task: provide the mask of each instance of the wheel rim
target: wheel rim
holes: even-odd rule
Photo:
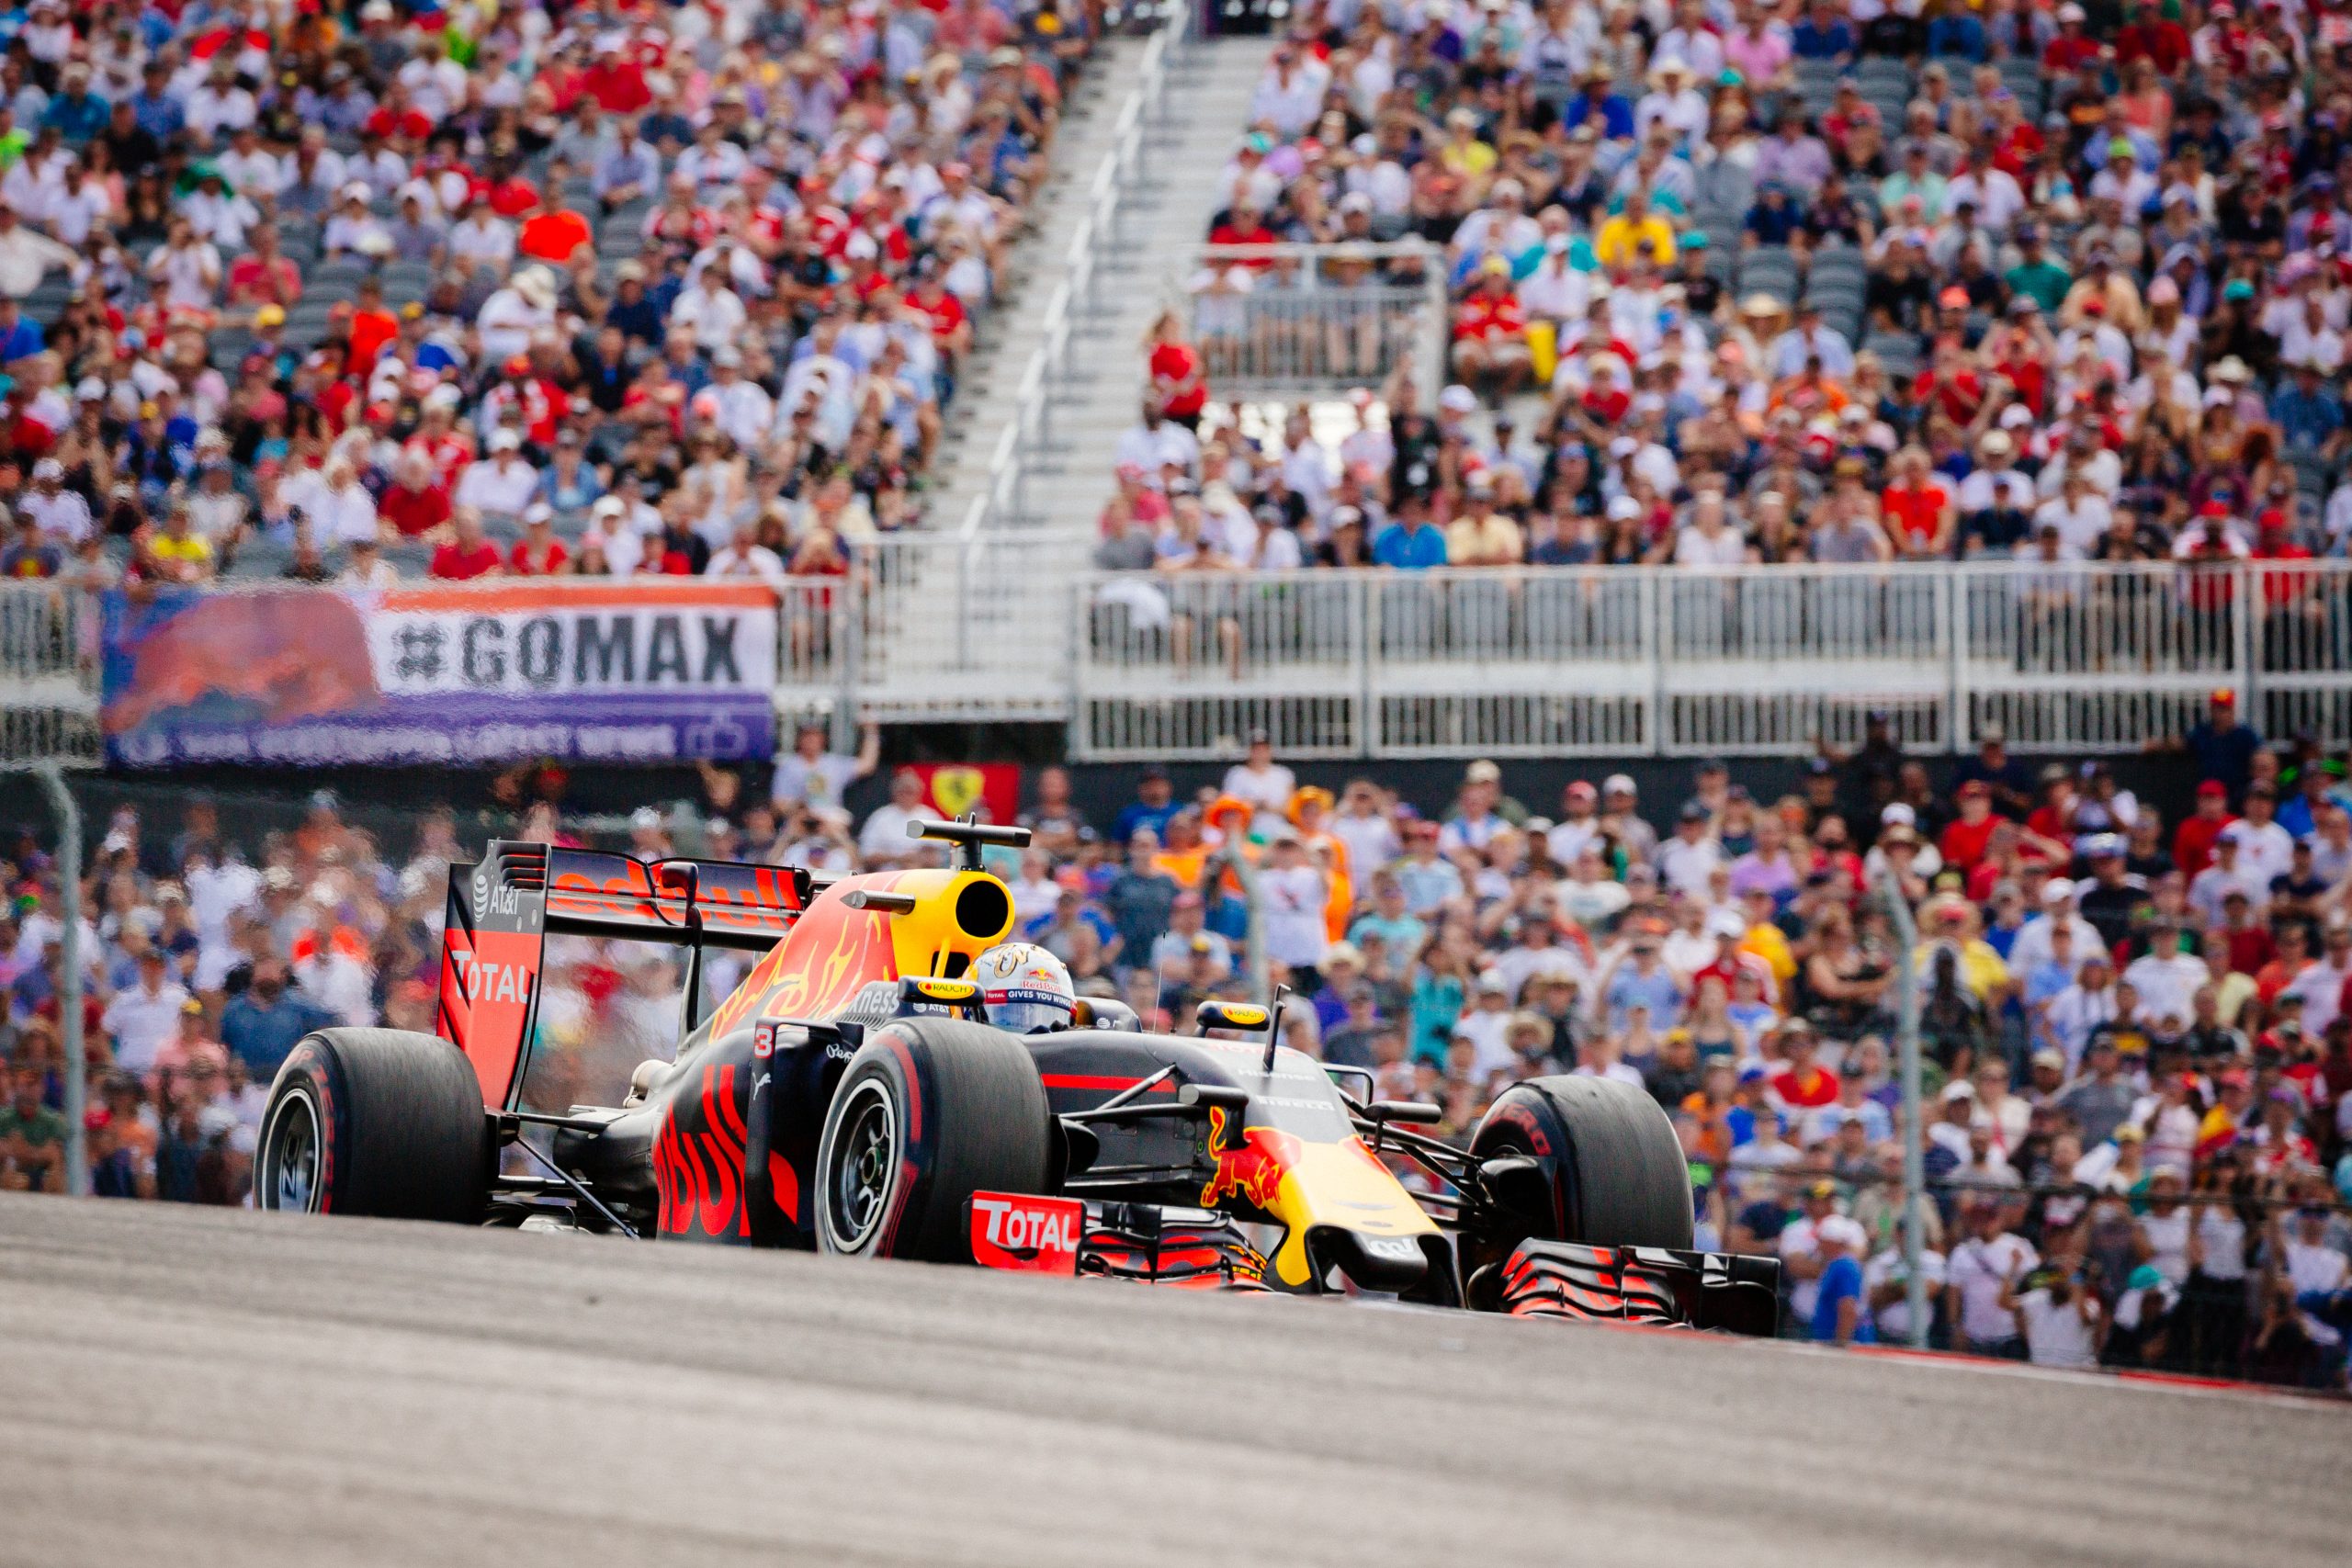
[[[861,1251],[874,1240],[886,1217],[899,1166],[896,1111],[891,1098],[880,1082],[869,1079],[854,1086],[843,1109],[827,1198],[829,1225],[838,1245],[846,1251]]]
[[[273,1114],[264,1146],[261,1178],[256,1185],[266,1208],[303,1213],[314,1212],[321,1195],[323,1145],[315,1102],[306,1090],[296,1089],[282,1099]]]

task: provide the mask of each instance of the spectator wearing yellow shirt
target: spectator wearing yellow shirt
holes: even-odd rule
[[[2009,969],[1996,949],[1982,938],[1975,907],[1959,895],[1947,893],[1930,899],[1920,912],[1921,940],[1915,955],[1919,974],[1929,974],[1936,947],[1948,944],[1958,951],[1960,978],[1989,1010],[1998,1005],[2011,982]]]
[[[186,583],[208,581],[216,575],[218,564],[211,542],[193,529],[187,507],[175,503],[169,509],[162,525],[145,540],[142,548],[154,576],[170,582]]]
[[[1770,971],[1778,987],[1785,988],[1793,981],[1798,966],[1785,934],[1774,921],[1775,897],[1769,886],[1750,886],[1743,896],[1744,917],[1749,928],[1736,946],[1736,953],[1753,956]]]
[[[1446,528],[1447,565],[1461,567],[1517,565],[1524,559],[1524,540],[1519,524],[1493,505],[1493,481],[1489,475],[1479,471],[1467,479],[1468,505]]]
[[[1673,229],[1666,220],[1651,210],[1646,192],[1637,188],[1627,195],[1623,208],[1602,223],[1595,243],[1596,254],[1603,268],[1618,268],[1644,256],[1661,268],[1673,263],[1678,254]]]
[[[1448,136],[1437,152],[1442,166],[1475,192],[1481,190],[1499,160],[1495,147],[1478,137],[1478,117],[1468,107],[1456,107],[1446,118]]]

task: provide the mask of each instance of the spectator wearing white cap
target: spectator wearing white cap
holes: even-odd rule
[[[93,533],[96,525],[86,501],[79,491],[63,488],[64,468],[56,458],[43,457],[34,465],[32,489],[18,498],[19,514],[30,518],[42,536],[53,542],[77,546]]]
[[[330,258],[340,255],[363,257],[384,253],[390,249],[390,234],[384,223],[370,210],[371,190],[366,181],[348,181],[340,193],[337,205],[322,228],[321,242],[322,255]]]
[[[1655,864],[1659,843],[1656,830],[1638,812],[1638,790],[1634,780],[1628,774],[1621,773],[1609,775],[1600,784],[1600,824],[1603,830],[1613,837],[1631,863]]]
[[[477,197],[468,202],[463,216],[448,231],[446,243],[450,262],[465,270],[487,269],[493,276],[503,277],[514,260],[516,249],[516,234],[514,225],[496,213],[486,197]]]
[[[581,541],[583,556],[592,545],[600,552],[608,575],[624,579],[635,573],[643,560],[643,543],[640,536],[628,523],[629,503],[616,495],[600,498],[591,509],[590,523]]]
[[[544,267],[534,265],[518,269],[506,286],[493,292],[485,301],[476,320],[484,362],[496,365],[527,353],[535,334],[554,325],[558,296],[553,277]]]
[[[2033,1272],[2030,1290],[2027,1269],[2015,1269],[2003,1279],[1999,1303],[2012,1313],[2027,1350],[2027,1359],[2038,1366],[2086,1370],[2097,1367],[2106,1328],[2099,1295],[2084,1280],[2078,1256],[2053,1258],[2048,1269]]]
[[[518,519],[536,496],[539,477],[535,468],[521,457],[519,433],[503,427],[492,433],[487,443],[488,457],[469,466],[460,479],[453,502],[458,508],[471,508],[485,518]]]
[[[781,588],[786,576],[784,560],[773,550],[757,542],[758,514],[747,511],[734,520],[728,543],[712,553],[702,574],[711,577],[752,580]]]
[[[715,406],[714,422],[741,450],[757,450],[775,423],[775,402],[763,388],[743,375],[743,355],[735,344],[728,342],[711,355],[711,382],[699,396],[709,398]]]
[[[200,311],[209,310],[217,299],[224,274],[220,251],[198,232],[185,216],[174,218],[167,229],[165,243],[150,255],[144,269],[150,280],[160,288],[161,300],[167,308],[180,307]]]
[[[2078,965],[2083,956],[2099,945],[2098,932],[2080,913],[2075,905],[2076,886],[2068,877],[2052,877],[2041,889],[2040,910],[2030,915],[2019,930],[2007,959],[2013,976],[2029,976],[2052,959],[2053,932],[2062,925],[2071,932],[2073,962]]]
[[[2245,864],[2244,823],[2233,822],[2222,829],[2213,840],[2213,861],[2191,879],[2186,896],[2199,927],[2207,930],[2225,923],[2226,902],[2233,893],[2246,899],[2256,911],[2268,902],[2268,877],[2259,876]]]
[[[1868,1310],[1863,1263],[1868,1239],[1862,1226],[1851,1217],[1831,1213],[1813,1226],[1818,1272],[1812,1280],[1814,1299],[1809,1328],[1814,1341],[1842,1347],[1875,1338],[1875,1321]]]
[[[342,457],[331,457],[322,469],[307,470],[288,482],[280,492],[287,505],[301,509],[309,524],[312,539],[322,548],[379,536],[379,518],[375,500],[358,481],[351,462]]]
[[[669,316],[670,327],[688,333],[702,350],[708,354],[737,341],[749,316],[741,300],[730,286],[727,258],[716,256],[695,271],[690,285],[679,292]]]

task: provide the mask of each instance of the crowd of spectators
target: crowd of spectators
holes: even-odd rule
[[[1382,1096],[1434,1102],[1442,1136],[1464,1137],[1503,1086],[1532,1074],[1598,1074],[1642,1087],[1670,1114],[1690,1158],[1702,1243],[1783,1258],[1793,1330],[1834,1341],[1905,1337],[1893,883],[1918,928],[1934,1344],[2056,1364],[2152,1366],[2339,1387],[2344,1372],[2352,1188],[2352,795],[2341,756],[2264,744],[2221,703],[2181,743],[2195,805],[2172,821],[2101,764],[2027,766],[1994,734],[1951,769],[1903,752],[1881,720],[1852,755],[1821,754],[1791,794],[1764,799],[1715,761],[1698,766],[1686,797],[1646,801],[1628,774],[1573,780],[1555,801],[1514,799],[1502,767],[1471,762],[1452,799],[1418,807],[1371,776],[1303,784],[1261,736],[1216,784],[1185,793],[1154,767],[1115,813],[1088,813],[1061,768],[1040,769],[1026,789],[1027,851],[993,852],[1023,938],[1052,949],[1085,992],[1125,999],[1153,1028],[1191,1032],[1199,1003],[1252,993],[1251,950],[1290,994],[1279,1024],[1287,1044],[1375,1074]],[[83,953],[96,1187],[110,1195],[238,1202],[266,1084],[297,1037],[327,1021],[428,1028],[446,864],[461,848],[447,812],[381,840],[321,793],[296,829],[234,840],[202,799],[167,826],[117,810],[89,865]],[[862,820],[843,803],[878,766],[878,738],[845,755],[810,728],[777,761],[768,790],[706,766],[702,800],[636,812],[625,848],[648,859],[689,852],[841,872],[936,862],[942,848],[904,836],[924,807],[922,777],[900,769]],[[683,976],[668,951],[566,937],[550,942],[529,1096],[553,1108],[617,1097],[636,1062],[674,1048]],[[0,1039],[16,1100],[0,1116],[0,1183],[53,1188],[60,1151],[62,935],[54,863],[25,829],[0,849],[13,901],[0,922]],[[483,831],[571,842],[558,770],[518,771]],[[733,987],[743,960],[714,955],[705,979],[714,998]]]
[[[959,368],[1052,148],[1063,91],[1102,26],[1100,7],[1067,0],[702,0],[673,7],[612,0],[444,7],[431,0],[148,6],[40,0],[0,19],[0,576],[187,584],[228,574],[378,586],[401,576],[842,575],[874,538],[922,521],[924,475]]]
[[[1189,312],[1155,332],[1144,420],[1120,450],[1119,491],[1102,519],[1106,569],[1235,571],[1293,566],[1720,565],[1984,559],[2225,562],[2344,555],[2352,534],[2352,488],[2334,488],[2346,448],[2345,331],[2352,288],[2345,19],[2335,8],[2271,0],[1893,6],[1875,0],[1469,0],[1434,6],[1323,0],[1295,7],[1241,127]],[[1354,418],[1238,420],[1216,398],[1220,367],[1313,366],[1339,386],[1358,376]],[[1366,377],[1396,352],[1383,292],[1439,280],[1452,299],[1448,364]],[[2307,610],[2328,590],[2306,570],[2266,577],[2266,591]],[[1310,261],[1250,246],[1322,245]]]

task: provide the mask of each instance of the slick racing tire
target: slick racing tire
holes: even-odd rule
[[[256,1208],[472,1224],[483,1219],[496,1148],[474,1070],[458,1048],[435,1036],[381,1029],[340,1028],[319,1031],[298,1042],[277,1074],[263,1121],[254,1164],[254,1196]]]
[[[819,1250],[841,1255],[970,1263],[966,1203],[976,1190],[1039,1193],[1047,1188],[1051,1113],[1033,1055],[1018,1037],[974,1022],[924,1017],[894,1022],[868,1038],[846,1066],[827,1111],[815,1163],[816,1233]]]
[[[1532,1223],[1516,1236],[1493,1236],[1504,1255],[1527,1236],[1606,1247],[1691,1247],[1694,1224],[1688,1163],[1672,1124],[1654,1100],[1636,1086],[1600,1077],[1555,1076],[1525,1080],[1505,1090],[1482,1120],[1471,1143],[1474,1162],[1515,1155],[1532,1158],[1544,1178],[1550,1213],[1524,1216]]]

